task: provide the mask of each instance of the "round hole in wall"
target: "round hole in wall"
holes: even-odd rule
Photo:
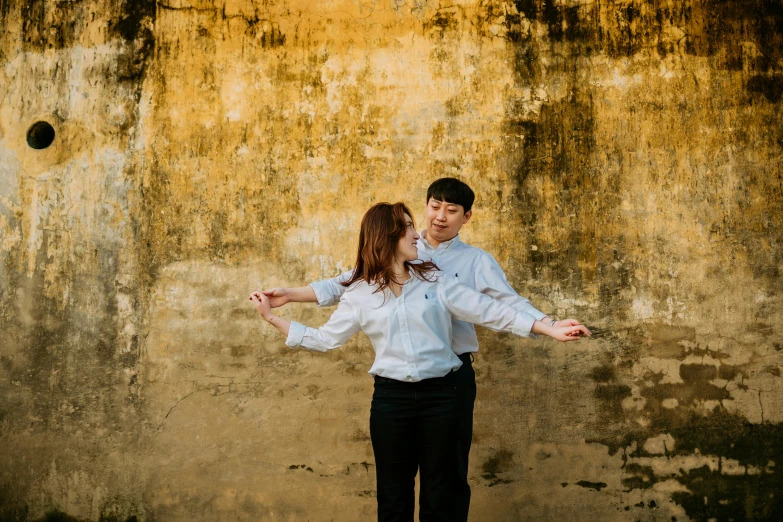
[[[39,121],[35,123],[28,129],[26,138],[29,146],[34,149],[44,149],[50,146],[54,140],[55,136],[55,131],[51,124],[45,121]]]

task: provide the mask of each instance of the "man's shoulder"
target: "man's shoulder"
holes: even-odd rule
[[[485,259],[494,261],[494,257],[489,253],[482,249],[476,246],[468,244],[463,241],[461,241],[455,250],[455,253],[459,253],[460,256],[467,257],[471,257],[477,259]]]

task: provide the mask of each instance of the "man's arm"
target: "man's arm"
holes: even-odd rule
[[[272,308],[277,308],[291,302],[317,302],[316,295],[310,286],[290,288],[275,288],[260,292],[268,297]]]
[[[291,302],[311,302],[316,303],[320,306],[330,306],[336,304],[340,299],[346,288],[340,282],[348,280],[352,274],[352,271],[348,271],[335,278],[314,282],[307,286],[292,288],[276,288],[263,291],[263,294],[269,297],[272,308],[280,307]]]

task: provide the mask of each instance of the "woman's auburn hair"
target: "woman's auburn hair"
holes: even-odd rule
[[[412,213],[403,202],[392,203],[382,202],[374,205],[367,211],[362,219],[356,261],[352,275],[347,281],[341,282],[343,286],[347,287],[360,280],[379,286],[374,292],[384,291],[392,283],[402,284],[394,278],[393,268],[397,253],[398,241],[406,234],[407,224],[405,218],[406,214],[413,221]],[[431,261],[413,262],[404,261],[404,267],[420,280],[433,281],[430,273],[438,269],[437,265]]]

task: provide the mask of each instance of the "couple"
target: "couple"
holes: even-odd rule
[[[414,511],[414,479],[420,471],[420,521],[466,522],[469,508],[468,459],[472,436],[473,410],[476,392],[472,355],[479,347],[473,323],[522,337],[540,334],[562,341],[572,341],[592,334],[575,319],[556,321],[539,311],[512,289],[498,263],[483,250],[463,244],[458,237],[459,229],[470,220],[474,194],[468,185],[454,178],[440,178],[428,188],[425,212],[425,230],[417,234],[410,211],[403,203],[378,203],[368,210],[362,220],[355,269],[336,278],[297,288],[278,288],[249,295],[263,318],[287,337],[286,345],[321,351],[337,348],[360,330],[368,336],[375,350],[375,360],[369,371],[375,380],[370,416],[370,432],[376,467],[378,520],[412,522]],[[316,302],[323,307],[339,301],[337,308],[327,323],[316,330],[274,315],[272,309],[290,302]]]

